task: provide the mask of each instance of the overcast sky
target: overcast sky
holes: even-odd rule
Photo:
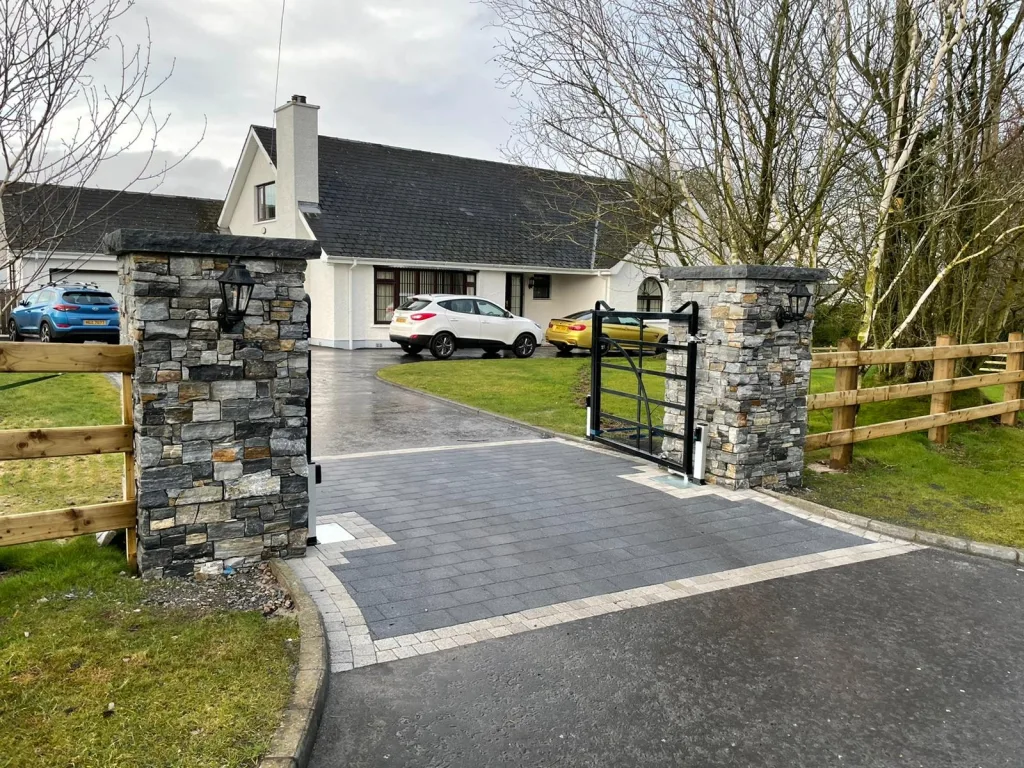
[[[497,29],[489,27],[490,10],[471,0],[287,0],[278,105],[297,93],[319,106],[320,134],[488,159],[501,159],[515,115],[511,95],[495,83],[501,72],[492,60]],[[152,36],[152,70],[160,74],[174,67],[173,77],[154,96],[154,112],[171,118],[160,138],[157,162],[175,161],[205,132],[205,137],[187,160],[170,172],[155,192],[223,198],[249,124],[271,125],[281,0],[140,0],[117,27],[126,43],[144,39],[147,18]],[[139,156],[128,155],[109,163],[90,181],[92,186],[119,187],[134,177]]]

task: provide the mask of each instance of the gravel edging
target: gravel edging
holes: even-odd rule
[[[765,489],[756,489],[762,493],[792,504],[809,513],[896,538],[925,545],[973,555],[1016,565],[1024,565],[1024,551],[1001,545],[982,542],[906,527],[834,509],[796,496]]]
[[[258,764],[263,768],[307,768],[325,706],[329,681],[329,660],[326,635],[321,615],[315,604],[297,576],[285,560],[274,559],[270,561],[271,570],[281,585],[290,595],[296,611],[300,630],[299,661],[293,692],[267,753]]]
[[[447,404],[474,414],[487,416],[534,432],[550,438],[558,438],[583,443],[589,442],[584,438],[560,432],[532,424],[483,409],[457,402],[447,398],[391,381],[381,377],[378,370],[374,374],[377,380],[388,385],[438,402]]]

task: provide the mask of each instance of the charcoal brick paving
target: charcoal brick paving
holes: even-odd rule
[[[327,463],[331,493],[321,500],[322,514],[353,511],[392,537],[395,546],[346,552],[348,562],[331,568],[361,609],[373,639],[399,636],[582,598],[866,543],[858,536],[804,521],[753,500],[733,501],[714,494],[683,500],[620,477],[636,473],[635,461],[552,441],[457,450],[362,457]]]

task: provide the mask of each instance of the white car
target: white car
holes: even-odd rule
[[[511,349],[517,358],[528,358],[533,355],[543,334],[540,326],[528,319],[516,316],[487,300],[476,296],[440,295],[418,295],[410,298],[395,311],[389,329],[390,340],[399,344],[407,354],[417,354],[427,348],[436,359],[447,359],[459,348],[479,348],[491,351]]]

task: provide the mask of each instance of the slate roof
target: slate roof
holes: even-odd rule
[[[106,233],[124,228],[194,233],[218,233],[217,220],[224,202],[211,199],[53,185],[33,185],[17,183],[8,186],[1,200],[4,228],[11,247],[14,251],[39,250],[48,252],[103,253],[102,239]]]
[[[327,254],[368,260],[435,261],[468,264],[488,264],[545,269],[574,269],[607,268],[620,260],[637,244],[642,226],[628,214],[629,188],[624,182],[329,137],[319,136],[319,166],[320,216],[306,216],[313,231]],[[256,135],[276,164],[275,129],[254,125]],[[595,207],[601,199],[604,223],[598,227],[596,262],[592,264]]]

